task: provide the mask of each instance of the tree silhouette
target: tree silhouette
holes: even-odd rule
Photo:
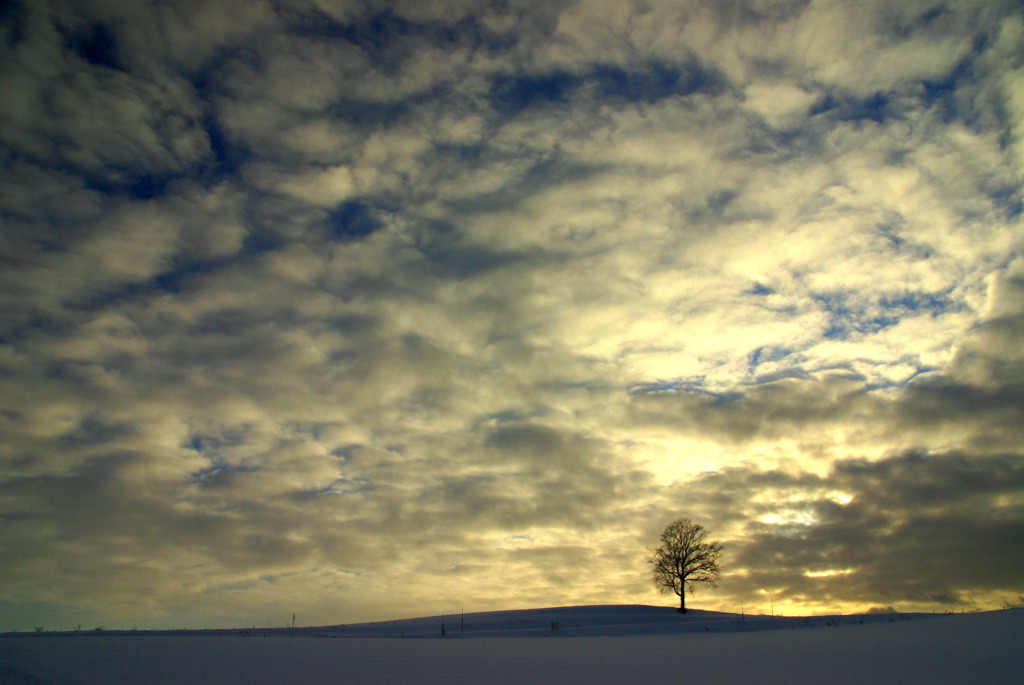
[[[691,594],[698,583],[716,587],[719,573],[718,559],[723,548],[719,541],[705,542],[709,532],[701,525],[693,522],[687,518],[679,518],[667,526],[661,536],[661,545],[648,549],[648,562],[652,567],[652,579],[662,593],[672,591],[680,597],[680,612],[686,613],[685,595],[688,590]]]

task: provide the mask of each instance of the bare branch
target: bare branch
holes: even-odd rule
[[[661,536],[661,546],[648,548],[648,562],[652,567],[652,580],[661,592],[672,591],[680,597],[680,611],[685,612],[685,594],[688,589],[692,593],[696,584],[705,584],[716,588],[719,571],[718,560],[723,548],[718,540],[706,542],[708,531],[688,518],[680,518],[667,526]]]

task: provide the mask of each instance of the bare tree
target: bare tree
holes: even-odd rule
[[[718,559],[723,548],[719,541],[706,541],[709,532],[701,525],[693,522],[687,518],[680,518],[668,525],[661,536],[661,545],[648,549],[648,562],[652,567],[653,581],[661,592],[673,592],[680,597],[680,612],[686,613],[685,597],[686,591],[693,592],[695,585],[702,583],[716,588],[719,572]]]

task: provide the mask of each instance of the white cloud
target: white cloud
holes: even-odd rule
[[[746,106],[764,118],[772,127],[782,129],[790,128],[803,122],[811,105],[818,99],[818,95],[791,83],[772,84],[768,83],[754,83],[745,90]]]
[[[300,174],[290,174],[276,185],[279,190],[315,205],[329,207],[336,205],[353,195],[355,190],[351,169],[346,166],[337,166],[321,170],[317,169]]]

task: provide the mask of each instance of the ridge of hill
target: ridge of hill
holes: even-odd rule
[[[317,637],[342,638],[441,638],[652,635],[660,634],[746,632],[930,619],[941,615],[916,613],[832,615],[798,617],[741,614],[690,609],[684,614],[672,607],[641,605],[586,605],[576,606],[445,614],[402,619],[322,626],[302,627],[151,630],[119,630],[4,634],[23,637],[47,635],[87,636],[110,635]]]

